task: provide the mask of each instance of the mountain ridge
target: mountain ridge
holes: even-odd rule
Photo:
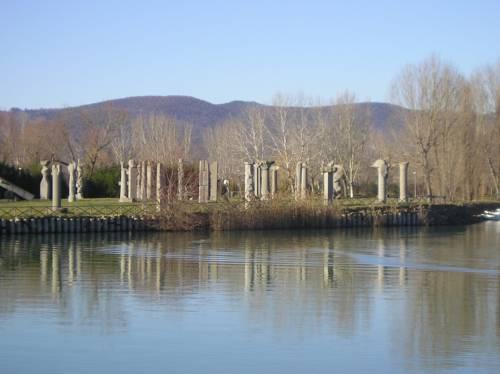
[[[97,110],[107,105],[127,111],[130,115],[135,116],[154,113],[169,116],[183,123],[190,123],[195,131],[199,129],[212,128],[218,124],[230,119],[242,118],[245,112],[252,107],[259,107],[266,111],[272,110],[274,106],[251,101],[235,100],[219,104],[214,104],[208,101],[191,96],[175,95],[160,96],[156,95],[148,95],[144,96],[132,96],[101,101],[93,103],[61,108],[50,108],[28,109],[11,108],[12,112],[26,113],[30,119],[41,119],[52,120],[65,113],[77,112],[83,110]],[[353,104],[361,111],[369,110],[371,119],[376,129],[383,130],[391,123],[401,126],[404,108],[393,104],[380,102],[360,102]],[[321,108],[325,108],[330,105],[314,106],[305,107],[305,111]],[[298,108],[296,105],[289,108]]]

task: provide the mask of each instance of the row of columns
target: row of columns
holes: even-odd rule
[[[134,160],[129,160],[127,166],[122,162],[121,162],[120,185],[120,196],[119,201],[124,202],[143,201],[154,200],[159,201],[162,193],[161,185],[162,181],[162,164],[158,162],[148,161],[137,162]]]
[[[129,160],[127,169],[121,164],[120,201],[152,200],[161,196],[161,179],[162,167],[161,163],[154,163],[150,161],[145,161],[138,163],[134,160]],[[256,162],[245,162],[245,201],[257,199],[266,200],[275,195],[277,191],[278,170],[273,161],[260,161]],[[199,194],[198,201],[201,203],[217,201],[218,193],[218,161],[210,162],[200,159],[199,168]],[[323,198],[327,204],[340,195],[342,188],[341,182],[344,177],[342,166],[330,162],[322,167],[323,179]],[[373,163],[372,167],[377,168],[378,174],[378,187],[377,200],[385,203],[387,196],[387,183],[389,166],[385,160],[379,159]],[[295,184],[295,199],[305,199],[307,195],[308,168],[306,162],[298,162],[296,167]],[[400,184],[399,201],[404,202],[408,201],[407,178],[409,162],[402,162],[399,164],[400,170]],[[180,158],[178,166],[178,198],[182,200],[186,192],[183,184],[184,174],[183,163]],[[53,181],[57,176],[57,167],[53,166]],[[70,185],[72,178],[72,172],[70,172]],[[69,169],[75,166],[70,164]],[[70,188],[70,199],[72,194]]]
[[[255,162],[245,162],[245,200],[250,201],[256,199],[266,200],[275,196],[277,192],[278,184],[278,167],[274,165],[274,161],[259,161]]]
[[[52,199],[52,209],[56,210],[61,209],[62,191],[62,187],[61,183],[62,177],[62,163],[55,161],[51,163],[49,160],[42,160],[40,163],[42,167],[41,171],[42,177],[40,184],[40,199],[45,200]],[[68,202],[72,202],[83,199],[83,175],[81,163],[73,161],[67,164],[68,178]]]
[[[385,202],[387,198],[387,186],[388,174],[389,166],[385,160],[379,159],[373,163],[372,167],[377,168],[378,176],[378,187],[377,200],[380,202]],[[408,184],[407,180],[408,176],[408,170],[409,162],[399,162],[399,169],[400,174],[399,179],[399,201],[404,202],[408,202]]]

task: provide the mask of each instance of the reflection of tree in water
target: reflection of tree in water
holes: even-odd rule
[[[402,318],[394,325],[396,346],[401,347],[409,358],[418,358],[417,367],[441,368],[462,366],[465,355],[473,350],[473,346],[480,345],[482,353],[487,354],[489,350],[493,356],[498,354],[499,321],[498,308],[499,300],[498,293],[499,277],[472,271],[468,272],[452,271],[413,271],[411,279],[412,285],[409,290],[404,312],[399,314]],[[430,235],[420,235],[418,239],[419,247],[429,249],[428,260],[441,264],[443,259],[452,259],[457,266],[471,266],[471,270],[485,264],[480,262],[488,258],[496,258],[494,244],[497,239],[490,232],[486,232],[479,226],[473,226],[464,231],[453,230],[453,235],[448,235],[445,245],[436,245],[436,239],[442,240],[437,231]],[[484,364],[481,358],[477,358],[478,363]]]
[[[499,323],[498,312],[498,280],[471,273],[413,270],[394,264],[418,261],[442,263],[453,258],[462,266],[475,259],[474,248],[487,246],[480,243],[493,240],[480,231],[452,231],[447,234],[410,228],[406,230],[367,230],[288,232],[281,231],[263,232],[129,234],[113,233],[104,235],[90,234],[73,237],[30,236],[4,241],[0,247],[0,313],[9,314],[22,307],[49,306],[60,313],[61,321],[79,326],[95,326],[108,333],[125,329],[130,297],[182,318],[194,299],[201,303],[210,303],[213,297],[227,296],[229,307],[239,312],[252,327],[275,330],[278,335],[284,330],[295,331],[299,337],[314,334],[330,334],[350,337],[372,328],[374,304],[380,293],[405,301],[402,308],[388,311],[395,349],[404,351],[409,357],[423,357],[429,365],[437,367],[467,349],[470,336],[487,336],[493,348],[498,340]],[[365,263],[354,255],[367,255],[376,262]]]

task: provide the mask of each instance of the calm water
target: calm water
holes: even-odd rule
[[[500,223],[490,222],[467,227],[430,229],[414,228],[377,230],[257,232],[202,234],[81,235],[64,237],[40,236],[0,239],[0,373],[189,373],[210,372],[219,373],[442,372],[500,372]]]

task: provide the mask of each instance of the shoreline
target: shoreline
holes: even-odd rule
[[[230,209],[215,209],[204,212],[185,213],[189,216],[175,214],[167,218],[161,215],[153,216],[106,216],[98,217],[82,216],[76,217],[50,216],[4,219],[0,219],[0,236],[21,235],[112,232],[164,231],[224,231],[247,230],[304,229],[327,229],[369,227],[464,225],[476,223],[483,220],[479,215],[484,211],[500,207],[500,202],[490,202],[488,203],[449,204],[394,206],[339,207],[332,206],[326,207],[309,206],[301,204],[284,206],[278,204],[256,205],[246,210],[240,210],[230,204],[226,206]]]

